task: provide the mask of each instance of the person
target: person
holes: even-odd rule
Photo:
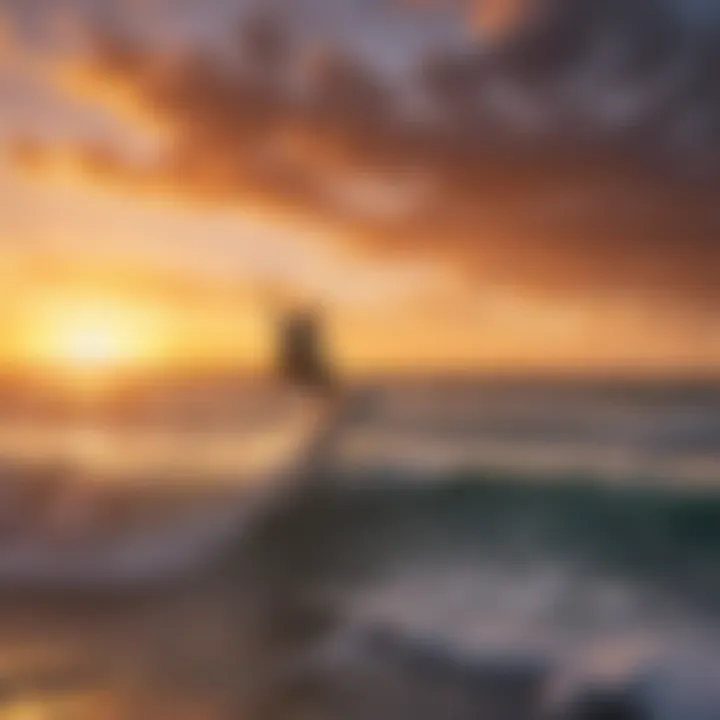
[[[319,314],[311,310],[302,309],[290,312],[282,320],[280,331],[278,358],[279,373],[282,380],[291,386],[321,394],[332,394],[335,384],[326,352]]]

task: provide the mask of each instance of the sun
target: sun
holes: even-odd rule
[[[118,365],[126,365],[135,358],[138,353],[137,340],[127,328],[106,322],[101,318],[94,318],[69,327],[58,340],[57,355],[59,360],[76,367],[94,367]]]
[[[45,366],[81,370],[124,368],[145,365],[158,359],[161,355],[160,333],[152,314],[147,310],[122,301],[96,298],[55,300],[40,312],[33,325],[30,353],[33,360]]]

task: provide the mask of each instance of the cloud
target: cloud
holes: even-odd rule
[[[472,281],[513,285],[544,294],[617,292],[669,296],[696,304],[720,300],[715,276],[720,265],[720,211],[716,202],[720,116],[720,93],[713,80],[717,51],[707,24],[691,23],[667,0],[532,0],[488,5],[478,18],[503,41],[431,54],[420,63],[414,84],[405,86],[347,52],[304,45],[279,15],[259,14],[242,24],[229,47],[166,49],[107,28],[97,29],[84,71],[147,115],[164,131],[152,159],[141,163],[128,159],[119,148],[77,147],[75,160],[89,174],[134,190],[174,192],[193,200],[223,203],[287,214],[329,228],[362,250],[382,257],[429,256],[455,264]],[[36,164],[43,151],[26,152]]]

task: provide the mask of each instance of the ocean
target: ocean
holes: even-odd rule
[[[134,398],[129,408],[110,402],[31,415],[21,408],[7,413],[1,441],[9,475],[41,463],[76,467],[84,479],[160,505],[183,493],[172,537],[178,545],[200,508],[211,527],[231,504],[238,507],[237,527],[202,565],[165,583],[83,587],[83,583],[25,587],[16,579],[1,596],[0,629],[8,707],[40,717],[99,718],[366,718],[565,717],[560,710],[589,687],[639,697],[660,720],[715,720],[720,671],[720,383],[704,380],[469,378],[375,380],[356,387],[365,397],[363,410],[339,440],[322,478],[288,478],[278,470],[292,468],[315,405],[272,389],[193,386]],[[482,715],[477,708],[490,700],[499,681],[482,691],[491,667],[494,678],[533,677],[542,688],[524,708]],[[152,531],[134,549],[142,557],[154,543]],[[261,500],[262,513],[243,514]]]
[[[343,436],[338,451],[345,466],[364,470],[382,468],[420,477],[466,469],[512,470],[553,477],[572,474],[610,480],[655,484],[712,485],[720,476],[720,380],[466,377],[458,378],[405,379],[395,377],[354,384],[354,391],[371,395],[368,407]],[[260,382],[197,378],[191,381],[136,387],[126,394],[92,393],[81,398],[37,395],[0,404],[0,458],[16,461],[74,464],[104,477],[120,476],[127,483],[135,477],[200,477],[205,482],[262,479],[276,461],[292,460],[313,409],[302,397]]]

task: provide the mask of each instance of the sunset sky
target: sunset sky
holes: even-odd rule
[[[46,363],[116,356],[117,361],[232,363],[259,362],[269,347],[268,323],[280,307],[306,301],[328,308],[337,355],[351,367],[645,366],[713,368],[720,360],[720,91],[715,72],[720,63],[720,4],[706,0],[51,0],[0,0],[0,329],[4,335],[0,361]]]

